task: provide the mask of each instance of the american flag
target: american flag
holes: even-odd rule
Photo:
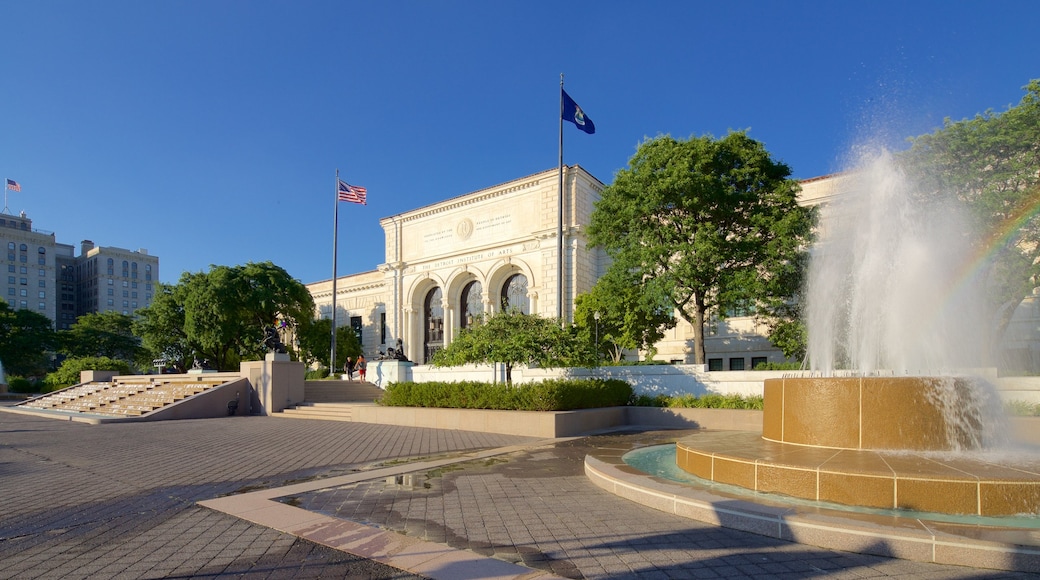
[[[339,179],[338,188],[338,201],[343,201],[365,205],[367,197],[367,189],[363,187],[349,184]]]
[[[14,180],[8,178],[6,181],[6,189],[18,192],[22,191],[21,190],[21,186]]]

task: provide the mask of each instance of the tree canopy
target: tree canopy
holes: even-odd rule
[[[156,353],[185,365],[192,358],[206,359],[214,367],[221,370],[235,370],[243,359],[263,357],[262,342],[265,328],[276,325],[279,319],[294,334],[299,325],[309,323],[314,315],[313,299],[303,284],[293,278],[283,269],[269,262],[234,266],[211,266],[210,272],[184,273],[176,286],[160,289],[151,306],[138,312],[142,319],[137,328],[146,346]]]
[[[68,330],[57,331],[60,341],[60,352],[74,358],[91,357],[105,357],[124,361],[131,366],[136,366],[141,362],[145,352],[138,337],[133,332],[133,317],[114,311],[108,311],[101,313],[90,313],[80,316]]]
[[[671,308],[693,326],[695,363],[704,364],[704,328],[707,312],[713,309],[721,314],[735,305],[754,304],[761,311],[773,311],[797,293],[812,229],[813,210],[797,205],[798,186],[786,165],[773,159],[763,145],[739,131],[717,140],[709,135],[684,141],[665,136],[647,140],[639,148],[626,169],[619,171],[613,184],[605,188],[593,212],[589,230],[590,242],[604,247],[614,263],[632,273],[641,286],[662,288]]]
[[[582,366],[594,364],[595,356],[587,341],[580,340],[570,328],[562,328],[559,320],[544,318],[515,311],[508,311],[493,314],[460,331],[457,337],[445,348],[437,352],[433,359],[434,366],[456,366],[466,364],[503,364],[506,371],[506,383],[512,383],[511,371],[516,364],[537,365],[544,368],[571,366]]]
[[[580,333],[595,345],[597,351],[607,355],[615,363],[620,361],[625,350],[646,350],[649,358],[653,358],[656,343],[664,336],[664,332],[675,325],[673,311],[662,288],[652,283],[642,284],[634,278],[631,272],[615,263],[588,293],[580,295],[576,298],[574,319]]]
[[[43,376],[46,372],[49,361],[49,351],[53,351],[57,344],[57,337],[50,318],[33,311],[24,309],[12,310],[6,301],[0,300],[0,359],[7,375],[24,377]]]
[[[1040,203],[1040,79],[1034,79],[1025,86],[1026,93],[1018,105],[999,113],[989,110],[972,118],[952,122],[948,117],[940,129],[911,139],[912,147],[899,156],[908,171],[923,186],[919,189],[922,202],[955,203],[963,204],[974,218],[981,234],[975,243],[988,254],[988,289],[989,306],[995,317],[995,332],[998,338],[1009,323],[1015,306],[1036,284],[1040,269],[1040,215],[1036,210]]]
[[[299,345],[299,359],[308,364],[327,362],[331,347],[331,319],[319,319],[299,326],[297,337]],[[342,369],[347,357],[356,357],[363,352],[354,329],[349,326],[338,326],[336,333],[336,363],[329,373],[335,373]]]

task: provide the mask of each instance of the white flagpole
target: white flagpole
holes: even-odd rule
[[[560,73],[560,105],[559,116],[559,152],[558,175],[558,208],[557,231],[557,317],[563,322],[563,262],[564,258],[563,227],[564,195],[563,187],[564,183],[563,176],[563,114],[564,104],[563,100],[564,74]]]
[[[339,187],[339,172],[337,167],[336,173],[336,177],[334,203],[334,232],[333,255],[332,284],[332,302],[331,325],[331,347],[329,373],[331,377],[336,371],[335,363],[336,359],[336,320],[337,270],[338,227]]]

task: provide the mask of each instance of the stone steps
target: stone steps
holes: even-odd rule
[[[307,402],[285,409],[281,412],[271,414],[275,417],[306,419],[313,419],[343,421],[352,421],[352,409],[354,405],[345,403],[324,403]]]
[[[384,390],[368,382],[352,381],[305,381],[304,401],[315,403],[360,402],[371,403],[380,398]]]

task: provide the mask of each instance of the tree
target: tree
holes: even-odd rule
[[[589,230],[590,242],[603,247],[614,261],[629,269],[642,288],[662,288],[671,308],[693,326],[695,363],[704,364],[704,328],[707,312],[713,309],[721,314],[736,305],[751,304],[768,311],[798,291],[789,284],[798,277],[791,273],[802,267],[812,231],[813,210],[797,205],[798,185],[785,164],[773,160],[762,144],[738,131],[719,139],[708,136],[681,141],[665,135],[643,142],[625,170],[618,171],[614,183],[604,189],[593,213]]]
[[[989,110],[972,118],[954,122],[947,118],[942,127],[932,133],[911,138],[912,147],[899,156],[909,174],[919,181],[921,203],[957,203],[966,206],[973,217],[980,233],[975,242],[981,252],[989,252],[987,289],[990,311],[994,314],[996,338],[1002,335],[1016,306],[1034,287],[1040,274],[1040,216],[1035,211],[1040,201],[1040,79],[1034,79],[1025,86],[1026,93],[1018,105],[998,114]]]
[[[135,366],[142,360],[145,353],[141,346],[141,339],[133,334],[133,317],[113,311],[100,313],[89,313],[79,317],[68,330],[57,331],[61,343],[60,352],[72,357],[105,357],[121,360]]]
[[[235,370],[243,359],[263,357],[264,351],[262,344],[265,328],[278,325],[280,320],[290,332],[297,333],[300,322],[313,320],[314,301],[303,284],[293,278],[283,269],[269,262],[247,264],[243,266],[211,266],[210,272],[184,273],[176,286],[157,295],[153,305],[142,315],[145,321],[137,327],[149,348],[158,356],[188,357],[208,360],[216,369]],[[162,338],[165,332],[170,338]]]
[[[46,371],[49,360],[49,352],[53,351],[57,344],[57,338],[51,321],[48,317],[26,309],[11,310],[6,301],[0,301],[0,359],[7,375],[21,377],[42,376]]]
[[[648,352],[647,359],[652,359],[655,351],[654,344],[664,337],[664,332],[675,325],[673,312],[662,289],[655,284],[641,285],[638,280],[633,280],[632,273],[619,263],[614,263],[589,292],[576,298],[574,319],[581,335],[594,343],[598,354],[605,352],[615,364],[620,361],[625,350],[644,350]]]
[[[56,371],[47,375],[47,383],[53,388],[63,388],[80,382],[80,372],[84,370],[114,370],[123,375],[132,373],[130,365],[126,361],[103,356],[101,357],[73,357],[65,359]]]
[[[436,353],[432,361],[435,366],[456,366],[466,364],[489,364],[500,363],[505,366],[507,383],[512,384],[511,370],[517,364],[537,365],[545,368],[568,366],[581,366],[594,364],[595,356],[587,341],[580,340],[571,328],[562,328],[558,320],[544,318],[515,311],[497,313],[461,330],[458,336],[445,348]]]
[[[297,338],[299,342],[299,354],[300,360],[308,364],[325,361],[331,349],[331,319],[319,319],[300,326]],[[336,360],[335,367],[329,371],[334,373],[342,369],[347,357],[356,357],[363,352],[353,328],[349,326],[338,326],[336,333]]]
[[[134,333],[141,338],[142,346],[151,353],[152,358],[165,361],[166,365],[174,368],[179,372],[186,372],[192,363],[196,349],[189,340],[184,328],[184,307],[175,295],[175,286],[167,284],[160,284],[149,307],[136,311],[137,317],[134,324]]]

